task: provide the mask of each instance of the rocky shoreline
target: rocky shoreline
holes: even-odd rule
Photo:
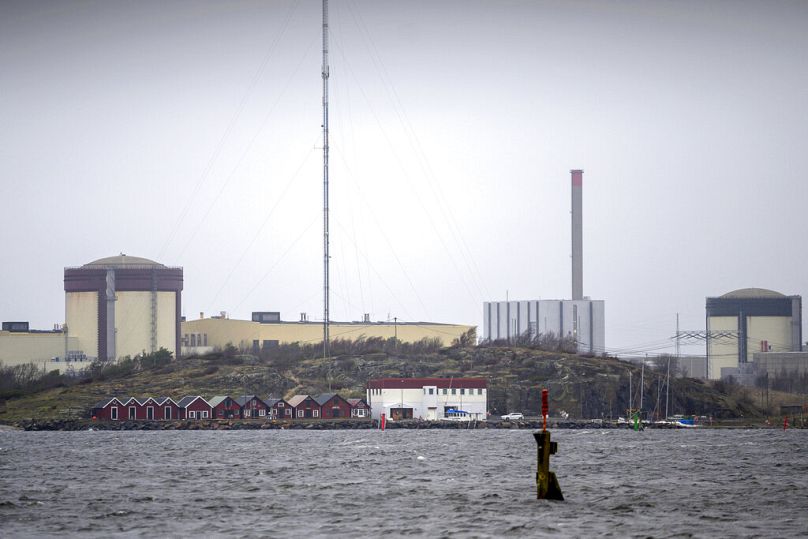
[[[132,430],[146,431],[151,430],[358,430],[378,429],[378,421],[361,419],[285,421],[281,420],[188,420],[166,421],[96,421],[85,419],[54,419],[52,420],[23,420],[7,426],[11,429],[30,431],[64,431],[111,430],[115,431]],[[513,421],[474,421],[470,422],[406,420],[386,423],[386,429],[542,429],[541,421],[535,420]],[[624,429],[628,426],[608,422],[598,423],[564,420],[566,421],[548,421],[548,428],[559,429]]]

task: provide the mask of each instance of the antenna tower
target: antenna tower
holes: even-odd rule
[[[323,203],[323,228],[324,264],[324,307],[323,330],[323,353],[326,358],[330,356],[329,319],[329,198],[329,139],[328,116],[328,80],[329,76],[328,53],[328,0],[323,0],[322,5],[322,43],[323,47],[322,68],[323,92]]]

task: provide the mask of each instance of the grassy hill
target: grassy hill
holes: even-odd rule
[[[93,403],[110,396],[169,396],[177,399],[188,394],[215,395],[270,394],[287,397],[297,393],[317,393],[332,390],[346,397],[364,397],[367,379],[384,377],[485,377],[489,385],[489,410],[496,415],[516,410],[531,415],[538,415],[541,388],[550,389],[551,415],[564,410],[573,418],[608,418],[626,414],[629,395],[629,370],[632,374],[635,408],[639,402],[640,368],[612,359],[583,357],[569,354],[514,347],[459,347],[421,350],[409,349],[401,352],[385,347],[376,350],[364,348],[328,359],[301,357],[286,353],[264,358],[238,354],[235,350],[124,369],[101,371],[90,378],[27,394],[16,395],[0,402],[0,422],[86,417]],[[748,391],[732,385],[679,378],[671,380],[669,413],[709,415],[719,418],[757,417],[763,414]],[[655,410],[659,392],[660,414],[665,410],[664,375],[646,368],[643,392],[644,410]]]

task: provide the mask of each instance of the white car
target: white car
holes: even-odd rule
[[[524,419],[524,415],[521,413],[510,413],[505,415],[501,416],[502,420],[519,420]]]

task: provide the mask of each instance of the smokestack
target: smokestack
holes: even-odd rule
[[[572,300],[579,300],[583,299],[583,263],[582,240],[582,180],[583,170],[571,170],[571,203],[572,207],[571,211],[572,251]]]

